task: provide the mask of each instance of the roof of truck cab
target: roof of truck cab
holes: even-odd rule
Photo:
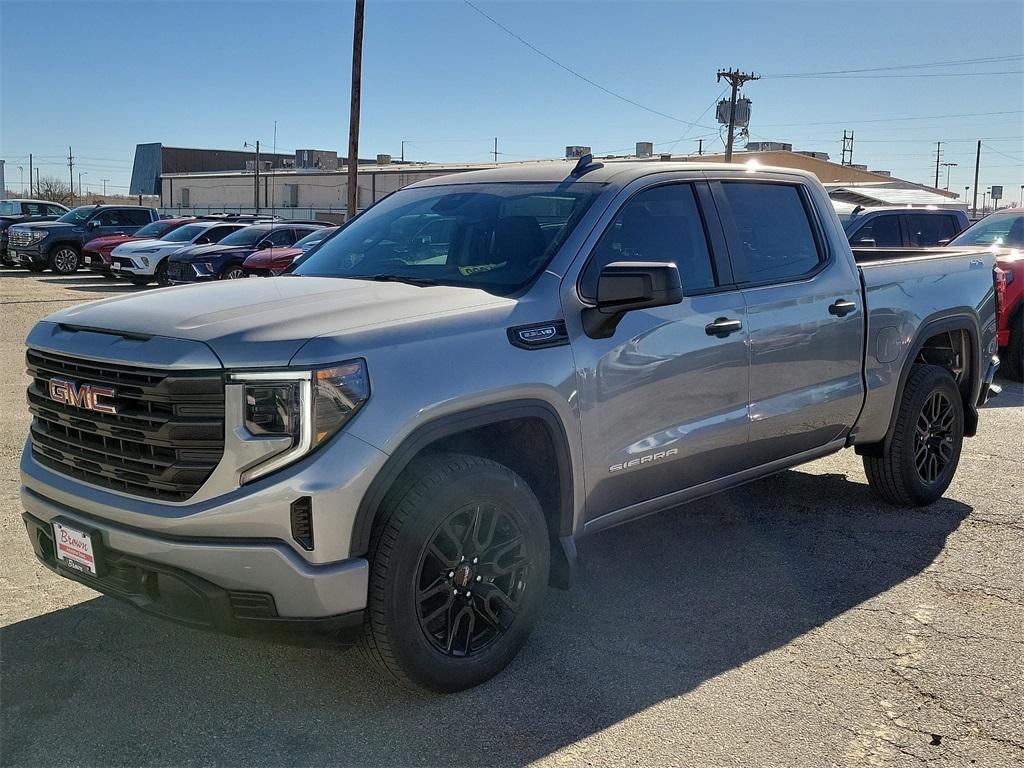
[[[577,163],[573,161],[514,164],[503,165],[498,168],[469,171],[434,177],[414,183],[409,187],[423,187],[454,184],[522,182],[556,182],[570,181],[606,183],[613,181],[624,184],[647,175],[669,172],[701,172],[744,171],[754,174],[782,174],[810,179],[817,179],[812,173],[796,169],[758,165],[692,162],[596,160],[576,177],[571,174]]]

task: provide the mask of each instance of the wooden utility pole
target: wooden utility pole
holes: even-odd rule
[[[737,70],[718,70],[716,82],[720,82],[723,79],[727,80],[731,86],[730,109],[725,157],[725,162],[730,163],[732,158],[734,139],[736,105],[739,88],[746,82],[761,79],[754,73],[747,74]]]
[[[701,156],[703,155],[703,139],[699,139],[698,142],[698,155]]]
[[[941,141],[938,141],[936,151],[935,176],[934,188],[938,190],[940,170],[941,152]]]
[[[358,203],[358,147],[360,112],[362,46],[364,19],[364,0],[355,0],[355,9],[352,58],[349,144],[347,162],[347,196],[346,221],[356,216]]]
[[[74,207],[75,200],[74,189],[74,159],[72,153],[72,149],[69,145],[68,163],[71,200],[72,207]]]
[[[498,157],[499,153],[498,148],[498,139],[496,136],[494,139],[494,148],[492,152],[494,159],[494,163],[497,164],[498,162]]]
[[[974,181],[974,188],[972,210],[973,208],[973,217],[977,218],[977,197],[980,166],[980,160],[981,140],[978,140],[977,144],[976,163]]]
[[[33,198],[33,156],[31,152],[29,155],[29,198]]]

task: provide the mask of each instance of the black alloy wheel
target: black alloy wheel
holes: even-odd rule
[[[483,651],[502,635],[515,619],[529,580],[532,562],[525,549],[525,539],[515,519],[496,503],[474,505],[454,511],[438,528],[423,548],[419,560],[417,594],[419,625],[433,647],[446,655],[460,657]]]
[[[956,412],[949,398],[941,391],[934,391],[927,399],[919,415],[915,429],[915,463],[921,479],[926,483],[934,484],[954,457],[954,422],[956,418]]]

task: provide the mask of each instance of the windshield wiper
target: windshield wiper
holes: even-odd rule
[[[347,276],[356,279],[361,279],[382,282],[398,282],[423,287],[435,286],[439,285],[436,281],[428,278],[390,274]]]

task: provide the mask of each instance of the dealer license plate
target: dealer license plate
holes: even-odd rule
[[[79,530],[60,521],[52,522],[56,555],[59,562],[68,568],[87,574],[96,575],[97,571],[94,546],[91,535],[87,532]]]
[[[120,271],[122,267],[120,263],[115,262],[111,264],[111,269],[114,271]]]

